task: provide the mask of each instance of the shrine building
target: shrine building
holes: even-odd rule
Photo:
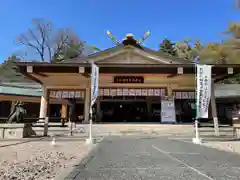
[[[196,116],[194,106],[196,94],[195,74],[196,70],[195,64],[187,60],[174,57],[164,53],[147,48],[138,44],[132,35],[128,35],[120,44],[109,49],[92,54],[86,57],[80,57],[64,61],[60,63],[34,62],[15,62],[19,72],[39,85],[43,91],[38,101],[35,97],[36,102],[40,103],[40,110],[39,115],[41,118],[53,116],[50,109],[50,105],[54,103],[62,105],[59,109],[62,117],[67,117],[67,103],[66,99],[75,97],[77,100],[77,113],[86,124],[89,120],[91,78],[91,64],[94,63],[99,67],[99,96],[94,106],[96,117],[96,122],[105,123],[113,123],[117,122],[132,123],[153,122],[158,123],[162,123],[162,101],[168,99],[173,99],[174,103],[174,115],[177,122],[192,122],[192,118]],[[218,116],[218,111],[216,107],[216,93],[216,87],[222,85],[215,85],[217,82],[230,77],[240,72],[240,65],[236,65],[229,64],[225,65],[215,64],[212,68],[213,91],[210,106],[209,117]],[[222,93],[221,100],[225,97],[226,93]],[[232,98],[237,97],[233,94]]]

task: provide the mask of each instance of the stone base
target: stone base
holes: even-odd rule
[[[96,139],[93,138],[89,139],[91,138],[87,138],[85,142],[87,143],[85,144],[92,145],[90,144],[95,144],[96,143]]]
[[[193,138],[192,141],[194,144],[202,144],[202,139],[200,138]]]
[[[83,123],[81,124],[89,124],[89,121],[85,120],[81,122]]]
[[[234,131],[236,139],[240,139],[240,127],[234,127]]]
[[[25,124],[20,123],[18,124],[0,124],[0,139],[13,139],[26,138],[37,134],[36,133],[32,128],[32,125],[27,123]]]

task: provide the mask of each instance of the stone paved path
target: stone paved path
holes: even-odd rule
[[[236,154],[222,151],[181,141],[167,137],[158,137],[152,138],[144,137],[140,138],[134,137],[108,137],[110,138],[105,138],[95,151],[94,151],[71,172],[64,180],[136,180],[214,180],[240,180],[240,156]]]

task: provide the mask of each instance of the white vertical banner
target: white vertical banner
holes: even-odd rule
[[[99,86],[99,67],[92,63],[92,67],[91,82],[91,107],[94,104],[98,96]]]
[[[199,65],[198,63],[197,68],[197,101],[196,106],[197,104],[196,112],[197,110],[196,114],[197,118],[208,118],[208,112],[211,95],[211,85],[212,77],[211,66],[209,65]]]
[[[96,100],[98,96],[99,88],[99,67],[97,66],[93,63],[92,62],[91,79],[91,100],[90,109],[89,116],[90,114],[89,121],[89,137],[90,138],[86,139],[86,143],[88,144],[92,144],[96,141],[94,139],[93,141],[92,134],[92,119],[93,111],[92,107]]]

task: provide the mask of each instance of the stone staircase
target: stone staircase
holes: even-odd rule
[[[222,126],[220,127],[219,128],[219,136],[215,136],[215,132],[213,127],[205,127],[199,128],[199,133],[200,137],[206,140],[211,141],[223,141],[234,140],[237,138],[234,135],[233,131],[233,127],[229,126]]]
[[[137,136],[175,136],[180,138],[183,137],[191,137],[191,138],[195,136],[195,129],[192,124],[188,125],[174,124],[92,124],[92,130],[93,136],[126,136],[130,135]],[[215,136],[213,127],[208,126],[199,128],[199,133],[202,138],[214,138]],[[233,138],[233,127],[220,127],[220,138]],[[77,124],[77,128],[78,130],[76,135],[83,136],[88,136],[89,128],[89,124]],[[67,127],[53,127],[49,129],[49,134],[68,134],[69,128]],[[35,128],[36,131],[42,134],[43,128]]]

